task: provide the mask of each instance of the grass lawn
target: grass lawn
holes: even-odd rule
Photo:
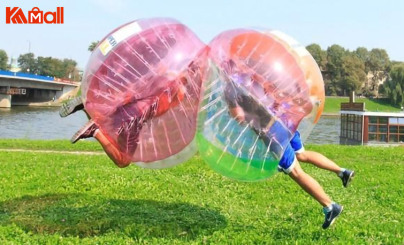
[[[356,98],[355,102],[365,102],[365,109],[368,111],[372,111],[393,112],[399,112],[401,108],[391,106],[386,99],[376,99],[360,98]],[[343,102],[349,102],[349,98],[347,97],[326,97],[326,100],[324,109],[324,113],[339,113],[340,109],[340,103]]]
[[[35,151],[17,152],[0,150],[0,244],[404,244],[404,147],[358,147],[330,145],[305,147],[324,153],[341,165],[358,171],[356,177],[349,188],[343,188],[341,182],[334,174],[303,164],[303,168],[318,180],[333,199],[344,205],[344,213],[329,230],[322,230],[323,215],[320,206],[284,174],[277,174],[266,181],[251,183],[233,181],[213,172],[198,156],[179,166],[164,170],[148,170],[133,166],[123,169],[116,168],[106,155],[76,155]],[[68,141],[50,141],[0,140],[0,149],[18,148],[48,150],[99,150],[97,142],[80,142],[73,147]]]

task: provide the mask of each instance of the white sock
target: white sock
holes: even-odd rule
[[[97,136],[95,135],[98,134],[99,130],[100,129],[96,129],[93,134],[93,137]]]
[[[339,177],[343,177],[343,173],[344,173],[346,169],[345,168],[341,168],[341,169],[338,175]]]
[[[323,212],[326,213],[330,212],[333,208],[333,206],[331,206],[335,203],[334,202],[328,206],[324,207],[323,208]]]

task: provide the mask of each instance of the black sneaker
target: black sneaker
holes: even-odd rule
[[[95,132],[98,128],[98,126],[93,122],[95,121],[90,120],[78,131],[77,131],[71,139],[70,141],[73,143],[75,143],[79,140],[81,139],[93,137]]]
[[[75,97],[75,98],[67,102],[62,105],[60,111],[59,109],[59,114],[61,117],[65,117],[79,110],[83,110],[84,108],[84,106],[81,97]]]
[[[340,215],[343,210],[343,206],[342,206],[338,204],[334,203],[333,205],[332,203],[332,210],[326,213],[325,214],[325,220],[322,226],[323,229],[326,229],[333,224],[336,218]]]
[[[346,170],[342,173],[342,177],[340,177],[343,183],[343,185],[345,188],[348,187],[348,186],[352,180],[355,174],[355,172],[350,170]]]

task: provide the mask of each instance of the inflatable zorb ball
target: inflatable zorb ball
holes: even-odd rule
[[[169,167],[185,161],[196,153],[197,147],[194,141],[196,130],[196,123],[202,80],[202,66],[206,59],[204,55],[206,51],[205,46],[192,31],[184,25],[173,19],[156,18],[157,19],[142,19],[128,23],[114,30],[103,39],[92,53],[83,77],[82,88],[82,97],[85,109],[107,138],[127,157],[140,166],[150,168],[160,168]]]
[[[276,31],[262,31],[250,29],[237,29],[221,33],[210,42],[210,51],[209,55],[210,71],[208,78],[204,83],[204,92],[200,108],[197,138],[202,158],[216,171],[228,177],[239,180],[252,181],[265,179],[277,172],[277,166],[287,145],[301,122],[305,121],[306,126],[299,129],[305,134],[312,129],[312,125],[317,122],[324,104],[324,87],[322,77],[317,65],[305,48],[286,35]]]

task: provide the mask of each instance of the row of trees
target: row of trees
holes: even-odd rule
[[[326,94],[331,95],[346,96],[352,91],[365,96],[379,96],[379,92],[383,96],[389,97],[393,105],[403,105],[403,92],[404,88],[403,79],[404,73],[403,69],[404,63],[391,61],[387,53],[384,49],[380,49],[376,48],[369,51],[365,47],[360,47],[353,51],[350,51],[336,44],[331,46],[324,50],[317,44],[311,44],[306,47],[318,64],[321,70],[324,79]],[[383,85],[379,87],[379,81],[385,81]]]
[[[312,44],[306,47],[319,65],[323,74],[327,95],[347,95],[351,91],[355,91],[360,94],[367,96],[377,95],[378,91],[378,82],[381,80],[387,79],[391,67],[391,63],[387,52],[383,49],[378,49],[376,48],[369,51],[365,47],[360,47],[353,51],[347,50],[340,46],[335,44],[327,48],[327,50],[322,50],[318,44]],[[370,83],[368,80],[368,75],[372,77]]]
[[[27,53],[19,56],[17,60],[19,68],[21,69],[21,72],[35,74],[45,76],[49,76],[63,79],[67,79],[76,81],[80,81],[81,78],[77,67],[77,62],[71,59],[65,59],[61,60],[56,58],[50,57],[44,57],[40,56],[36,57],[33,53]],[[11,65],[8,62],[9,59],[6,52],[4,50],[0,50],[0,70],[9,70]]]
[[[77,62],[71,59],[65,59],[61,60],[56,58],[50,57],[44,57],[38,56],[36,59],[34,53],[27,53],[19,56],[17,60],[22,72],[24,72],[53,77],[73,80],[78,81],[80,80],[79,71],[76,67],[77,66]]]

